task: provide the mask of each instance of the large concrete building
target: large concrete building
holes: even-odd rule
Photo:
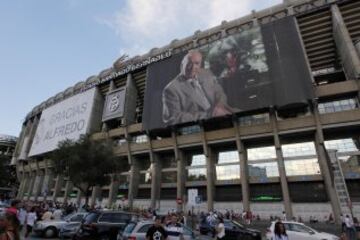
[[[22,199],[39,200],[77,201],[82,198],[66,176],[54,175],[48,153],[52,148],[44,149],[44,145],[36,145],[39,129],[47,127],[41,121],[65,105],[69,105],[74,97],[86,93],[86,89],[96,89],[92,97],[93,110],[88,118],[98,123],[88,128],[94,139],[112,139],[118,160],[123,163],[121,171],[112,175],[112,183],[108,186],[94,188],[91,201],[105,205],[120,204],[143,208],[152,207],[166,211],[170,209],[190,209],[194,199],[187,195],[198,191],[194,210],[231,209],[236,211],[249,210],[263,217],[280,215],[284,210],[289,217],[301,217],[306,220],[313,215],[324,217],[332,213],[337,217],[343,212],[353,211],[359,218],[360,212],[360,171],[359,167],[360,131],[359,86],[360,68],[360,2],[356,0],[289,0],[275,6],[248,15],[205,31],[197,31],[187,39],[175,40],[165,47],[152,49],[148,54],[114,62],[113,66],[71,87],[38,105],[26,116],[15,152],[14,159],[21,182],[18,197]],[[143,112],[149,82],[150,66],[163,62],[191,49],[209,45],[222,39],[257,27],[279,22],[286,18],[294,19],[295,31],[300,43],[300,51],[304,52],[306,67],[310,74],[312,97],[304,104],[280,108],[272,106],[237,112],[230,117],[207,119],[155,129],[145,127]],[[66,125],[45,136],[51,140],[54,136],[63,135],[74,125]],[[120,114],[110,115],[118,108],[119,102],[123,103]],[[55,117],[54,123],[61,117]]]

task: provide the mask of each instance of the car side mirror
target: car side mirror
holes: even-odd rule
[[[311,234],[309,235],[314,235],[316,233],[312,231],[308,232]]]

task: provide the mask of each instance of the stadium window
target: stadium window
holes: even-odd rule
[[[188,167],[186,167],[187,169],[187,181],[205,181],[206,179],[207,174],[206,169],[206,158],[204,154],[197,154],[199,155],[194,155],[191,157],[191,161]]]
[[[304,143],[299,143],[285,144],[281,146],[282,148],[283,156],[286,157],[308,156],[316,155],[316,152],[314,142],[302,142]]]
[[[260,113],[262,114],[257,114],[245,116],[240,116],[238,119],[239,125],[242,126],[246,126],[263,124],[267,123],[271,120],[270,119],[269,113]]]
[[[320,169],[318,161],[316,158],[312,158],[314,159],[291,160],[285,160],[285,167],[286,175],[288,176],[292,176],[311,175],[320,175]]]
[[[126,139],[123,137],[119,138],[117,138],[113,139],[113,142],[114,146],[120,146],[126,143]]]
[[[220,152],[218,156],[218,163],[216,166],[216,179],[219,180],[233,180],[240,179],[240,165],[239,156],[237,151],[228,151],[224,152]]]
[[[148,138],[147,135],[143,134],[142,135],[138,135],[132,136],[132,142],[135,143],[144,143],[148,142]]]
[[[253,163],[248,165],[249,172],[249,176],[252,177],[264,178],[273,177],[279,177],[279,174],[277,162],[268,162],[266,163]]]
[[[338,112],[355,109],[358,108],[358,104],[356,99],[354,98],[348,98],[350,99],[345,99],[328,102],[323,102],[318,104],[318,109],[320,114],[331,113]]]
[[[334,149],[338,151],[339,153],[348,152],[355,152],[359,151],[359,149],[356,145],[353,138],[346,138],[345,139],[327,140],[323,143],[325,143],[325,148],[329,150],[330,149]]]
[[[187,135],[191,134],[198,133],[202,130],[201,129],[199,125],[191,125],[193,126],[188,126],[180,128],[178,130],[179,135]]]
[[[270,159],[274,159],[276,158],[276,154],[275,147],[273,146],[269,146],[267,147],[251,148],[247,149],[247,151],[248,161],[252,161]]]

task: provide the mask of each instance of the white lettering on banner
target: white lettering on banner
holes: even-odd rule
[[[121,76],[141,68],[146,66],[152,63],[168,58],[172,56],[172,50],[170,49],[165,52],[155,56],[151,57],[149,57],[141,62],[139,62],[134,64],[130,64],[126,66],[120,70],[116,72],[114,72],[104,78],[102,78],[98,80],[86,85],[81,91],[85,91],[98,85],[104,83]]]
[[[56,149],[59,142],[67,139],[78,140],[81,134],[86,134],[89,127],[88,127],[91,115],[92,108],[94,101],[96,90],[95,88],[92,89],[77,95],[73,96],[46,109],[42,113],[40,121],[36,131],[32,145],[28,156],[32,156],[47,152]]]

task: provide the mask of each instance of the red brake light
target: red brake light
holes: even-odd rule
[[[134,236],[130,236],[129,235],[128,240],[136,240],[136,237]]]

